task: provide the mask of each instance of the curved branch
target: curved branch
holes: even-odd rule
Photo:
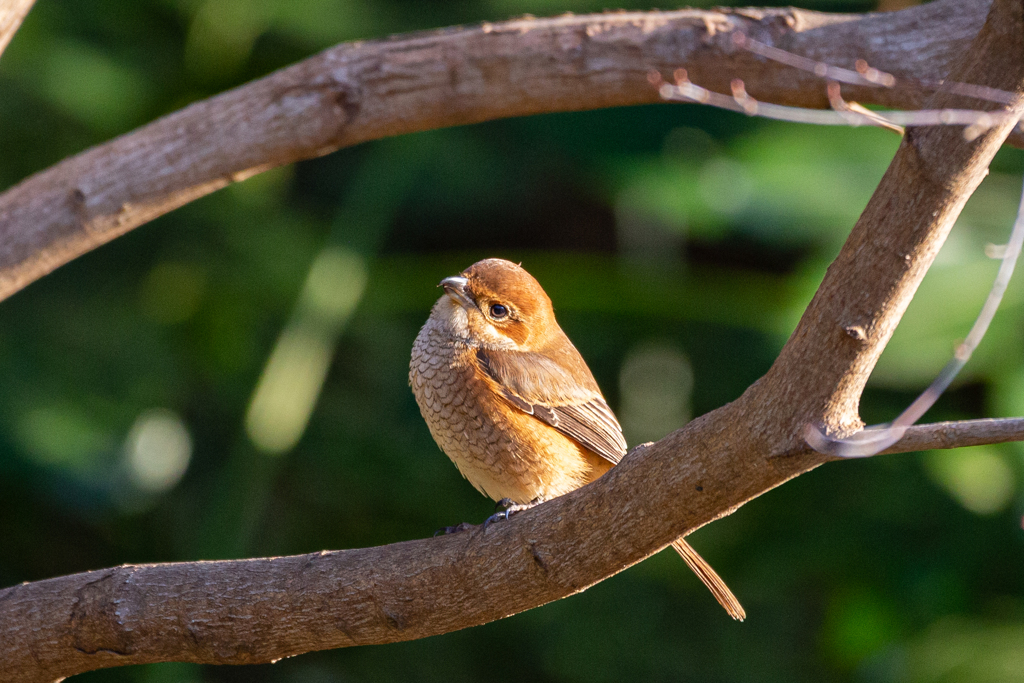
[[[0,671],[5,681],[45,682],[95,668],[171,660],[219,664],[262,663],[312,650],[393,642],[444,633],[489,621],[575,593],[625,568],[658,548],[642,537],[653,534],[662,545],[672,538],[671,524],[643,519],[644,513],[620,514],[638,506],[621,495],[635,485],[666,489],[655,480],[667,466],[679,470],[668,483],[687,482],[681,496],[692,500],[695,489],[711,496],[726,493],[690,465],[669,464],[671,451],[648,463],[655,455],[640,447],[630,453],[624,481],[613,484],[609,476],[579,492],[515,516],[511,522],[449,536],[368,549],[322,552],[292,557],[151,565],[130,565],[56,578],[0,590],[0,622],[7,625]],[[914,426],[889,453],[1024,439],[1024,417],[1005,420],[979,420]],[[706,510],[677,525],[708,521]],[[634,537],[629,524],[638,516],[643,524]],[[587,567],[576,566],[575,557],[595,558]],[[701,439],[702,427],[686,438],[691,444]],[[681,518],[683,510],[676,505],[665,508]]]
[[[261,79],[191,106],[36,174],[0,195],[0,300],[76,257],[174,208],[260,171],[384,136],[544,112],[571,111],[656,102],[659,94],[645,79],[652,67],[668,74],[682,66],[700,84],[728,93],[730,78],[742,78],[750,94],[759,99],[797,106],[828,107],[826,90],[818,78],[737,49],[730,38],[732,30],[813,58],[846,65],[861,57],[877,67],[912,79],[941,79],[981,27],[989,0],[939,0],[933,3],[885,15],[831,15],[794,9],[651,12],[519,20],[343,44]],[[913,91],[850,87],[847,96],[861,102],[916,109],[923,96]]]
[[[636,449],[608,474],[585,488],[517,515],[508,522],[445,537],[380,547],[285,558],[122,567],[16,586],[0,591],[0,680],[43,682],[97,668],[167,660],[228,664],[271,661],[310,650],[420,638],[487,622],[573,594],[636,563],[680,535],[731,511],[753,497],[824,462],[825,457],[808,451],[798,438],[806,421],[819,420],[835,432],[858,427],[856,405],[866,377],[961,207],[980,180],[1010,127],[1006,124],[967,144],[955,130],[912,130],[793,335],[769,373],[733,403],[701,417],[653,445]],[[1021,0],[996,0],[986,23],[954,72],[956,79],[1019,93],[1013,111],[1024,110],[1024,7]],[[948,107],[956,99],[940,93],[934,104]]]

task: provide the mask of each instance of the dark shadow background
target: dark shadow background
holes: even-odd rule
[[[589,363],[633,444],[655,438],[736,397],[768,368],[888,163],[899,139],[886,131],[778,125],[696,106],[664,105],[503,121],[376,142],[264,174],[195,202],[89,254],[0,304],[0,586],[119,564],[278,555],[382,544],[427,536],[443,525],[483,519],[491,510],[433,443],[406,384],[409,349],[444,278],[489,255],[522,261],[552,296],[560,322]],[[787,484],[693,535],[693,542],[731,585],[751,615],[745,624],[732,623],[675,555],[665,552],[577,596],[491,625],[416,642],[309,654],[268,666],[215,668],[169,663],[84,674],[82,682],[377,681],[1024,681],[1024,547],[1021,448],[995,446],[831,464]],[[0,62],[0,188],[149,120],[343,41],[521,14],[600,11],[604,3],[581,0],[40,0]],[[890,420],[932,378],[970,327],[996,271],[983,246],[1006,241],[1019,195],[1022,154],[1005,150],[955,230],[872,379],[862,410],[867,421]],[[989,335],[954,389],[929,416],[929,420],[1024,414],[1024,294],[1017,278]],[[814,9],[867,11],[870,3],[820,3]]]

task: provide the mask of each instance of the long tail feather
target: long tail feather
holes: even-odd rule
[[[745,610],[726,584],[710,565],[705,561],[689,543],[681,537],[671,544],[693,572],[697,575],[731,617],[742,622],[746,616]]]

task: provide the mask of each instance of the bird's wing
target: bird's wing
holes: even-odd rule
[[[627,447],[620,425],[598,389],[595,381],[578,354],[572,360],[575,373],[543,354],[512,351],[494,351],[479,349],[476,354],[481,369],[501,387],[503,397],[516,408],[534,416],[575,440],[589,450],[616,465],[626,453]]]

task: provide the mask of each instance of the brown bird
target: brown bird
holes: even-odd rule
[[[621,428],[584,360],[557,323],[550,300],[539,283],[519,265],[500,259],[487,259],[470,266],[458,276],[445,278],[439,285],[445,289],[417,337],[412,350],[409,381],[422,414],[436,442],[475,488],[496,501],[511,501],[515,510],[560,496],[602,476],[628,452]],[[682,537],[671,544],[734,619],[745,619],[745,611],[721,578]]]

